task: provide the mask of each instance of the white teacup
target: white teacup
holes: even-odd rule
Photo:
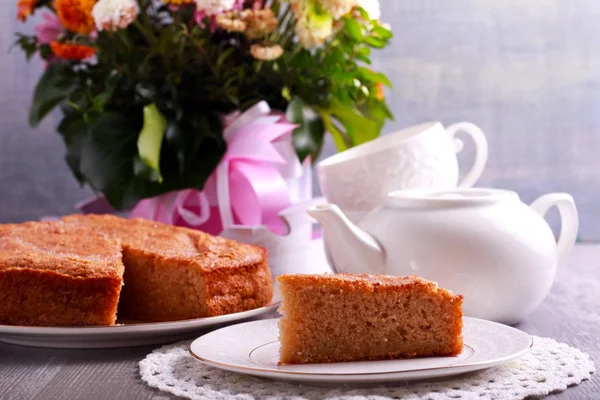
[[[451,125],[445,129],[440,122],[430,122],[409,127],[349,149],[322,160],[317,166],[318,175],[322,192],[327,201],[340,207],[350,219],[355,222],[365,214],[381,204],[388,193],[396,190],[419,189],[449,189],[457,187],[471,187],[477,182],[485,167],[488,155],[488,146],[486,138],[481,129],[469,122],[462,122]],[[459,182],[459,169],[456,153],[462,149],[462,142],[454,136],[459,132],[464,132],[471,136],[475,144],[476,152],[474,164]]]

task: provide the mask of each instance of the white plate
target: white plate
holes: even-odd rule
[[[113,348],[165,343],[180,340],[197,336],[202,330],[218,328],[231,323],[245,321],[277,309],[279,302],[274,302],[268,306],[247,311],[219,316],[168,322],[159,322],[155,323],[119,321],[120,325],[110,326],[64,327],[45,327],[23,326],[0,325],[0,341],[13,344],[38,347],[63,348]]]
[[[203,363],[220,369],[277,380],[301,382],[338,384],[343,383],[380,383],[420,379],[427,379],[470,372],[491,367],[524,355],[531,347],[533,343],[532,338],[525,333],[512,327],[485,320],[465,317],[463,330],[464,338],[464,346],[461,354],[453,357],[434,357],[394,360],[279,366],[278,318],[249,322],[226,327],[207,334],[195,340],[190,347],[190,353]]]

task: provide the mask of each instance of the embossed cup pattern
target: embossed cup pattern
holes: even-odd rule
[[[395,133],[390,134],[337,154],[320,162],[317,167],[318,176],[323,194],[327,201],[338,205],[343,211],[360,215],[371,210],[381,204],[388,193],[396,190],[419,189],[447,189],[457,187],[470,187],[477,181],[485,166],[488,154],[487,141],[483,132],[474,124],[467,122],[460,122],[449,126],[445,129],[438,121],[409,127]],[[459,171],[455,139],[458,132],[463,132],[469,135],[475,143],[476,155],[473,165],[462,180],[458,183]]]
[[[349,161],[318,168],[319,177],[322,190],[327,201],[336,204],[344,211],[368,211],[381,204],[387,193],[395,190],[437,188],[443,189],[456,187],[458,179],[458,165],[451,136],[445,134],[444,130],[440,125],[439,129],[430,129],[409,140],[402,141],[375,153],[358,156]]]

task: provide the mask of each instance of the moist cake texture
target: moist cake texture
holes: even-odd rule
[[[88,227],[120,239],[123,247],[123,261],[125,265],[124,286],[119,307],[120,316],[148,321],[168,321],[220,315],[243,311],[269,305],[273,294],[273,285],[265,249],[240,243],[195,230],[167,225],[143,219],[126,219],[110,215],[73,215],[62,218],[66,223],[76,226]]]
[[[0,225],[0,323],[15,325],[37,325],[42,326],[65,325],[111,325],[115,323],[118,302],[123,282],[123,266],[121,258],[121,247],[118,239],[107,237],[52,221],[32,223]]]
[[[284,315],[279,322],[280,336],[280,364],[322,363],[405,358],[425,356],[452,356],[460,354],[463,346],[462,325],[462,296],[441,288],[434,283],[418,277],[402,277],[360,274],[287,274],[277,278],[283,301],[279,311]]]
[[[72,215],[58,221],[0,225],[0,323],[18,325],[110,325],[115,324],[117,309],[120,317],[145,321],[171,321],[227,314],[261,307],[270,303],[273,293],[273,286],[266,250],[193,230],[163,224],[141,219],[127,219],[109,215]]]

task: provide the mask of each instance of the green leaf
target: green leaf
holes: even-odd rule
[[[371,49],[368,47],[361,47],[357,49],[356,54],[361,56],[368,57],[371,53]]]
[[[85,179],[82,174],[80,168],[82,146],[89,133],[89,128],[82,115],[78,113],[73,112],[65,114],[65,115],[57,128],[57,130],[62,136],[66,146],[66,152],[65,159],[71,171],[81,186],[85,183]]]
[[[164,116],[158,109],[154,103],[144,107],[143,112],[143,126],[138,138],[137,145],[139,155],[146,165],[153,169],[157,174],[158,183],[162,183],[163,178],[160,171],[160,157],[162,142],[165,132],[167,126],[167,122]]]
[[[135,185],[133,158],[137,155],[136,144],[141,122],[113,112],[104,114],[90,130],[90,134],[84,142],[81,151],[81,162],[80,166],[81,172],[87,182],[96,190],[103,193],[112,206],[119,210],[131,206],[140,199],[140,194],[147,194],[142,185]],[[136,191],[135,186],[139,186]]]
[[[107,78],[105,87],[103,91],[99,94],[94,97],[92,102],[94,109],[98,111],[102,111],[112,98],[117,88],[119,81],[117,74],[112,74]]]
[[[358,69],[358,70],[362,77],[367,80],[376,83],[382,83],[387,86],[391,88],[392,84],[388,77],[382,73],[376,72],[371,70],[367,68],[362,67]]]
[[[370,18],[367,12],[364,8],[360,7],[356,7],[362,19],[368,21],[370,20]]]
[[[389,39],[393,37],[393,35],[391,31],[387,29],[380,25],[375,27],[374,27],[372,31],[374,33],[378,36],[383,39]]]
[[[191,188],[202,190],[206,181],[221,160],[226,148],[221,132],[222,128],[217,116],[202,116],[197,118],[202,123],[192,124],[196,130],[186,130],[186,137],[198,141],[199,145],[186,145],[194,155],[183,172],[180,172],[176,155],[167,145],[162,146],[161,157],[161,172],[163,176],[163,183],[149,180],[155,172],[146,166],[137,153],[137,140],[143,123],[141,113],[120,114],[113,112],[105,112],[90,129],[81,149],[81,172],[85,179],[96,191],[101,192],[115,209],[124,210],[133,206],[140,200],[176,190]]]
[[[387,44],[387,40],[382,39],[378,37],[373,36],[369,36],[364,39],[364,43],[367,44],[372,47],[377,48],[384,48]]]
[[[288,106],[286,112],[286,118],[291,122],[300,126],[292,132],[294,146],[301,161],[304,161],[306,157],[311,156],[311,161],[316,163],[322,148],[325,131],[325,127],[322,118],[311,108],[305,105],[304,101],[299,97],[294,97]]]
[[[203,163],[208,163],[209,173],[216,164],[209,160],[201,151],[203,145],[210,144],[209,141],[222,140],[223,137],[215,135],[215,132],[220,132],[222,128],[217,120],[210,121],[205,115],[189,115],[186,119],[169,121],[165,135],[165,139],[169,147],[177,158],[177,162],[179,169],[178,173],[184,174],[187,171],[198,168],[198,162]],[[215,159],[217,163],[221,153],[217,152]]]
[[[378,130],[380,133],[387,119],[394,120],[393,116],[384,101],[370,101],[363,104],[359,107],[360,112],[366,117],[377,123]]]
[[[356,54],[356,59],[361,61],[365,63],[366,64],[371,65],[372,63],[370,59],[368,57],[361,54]]]
[[[379,136],[380,128],[377,122],[367,117],[358,110],[350,107],[339,106],[335,106],[330,108],[331,113],[344,127],[352,140],[352,145],[355,146],[374,139]]]
[[[383,100],[382,102],[378,102],[376,103],[381,110],[381,112],[385,114],[386,118],[391,119],[389,120],[394,120],[394,116],[393,114],[386,103]]]
[[[353,39],[357,41],[361,41],[363,38],[362,26],[359,22],[352,18],[345,17],[344,19],[346,30]]]
[[[179,167],[180,172],[184,171],[185,167],[186,157],[185,151],[186,147],[185,143],[186,141],[186,136],[183,129],[182,130],[181,124],[173,120],[168,122],[167,127],[165,131],[165,139],[173,148],[175,150],[178,161]]]
[[[41,58],[45,60],[49,60],[52,55],[53,57],[53,54],[51,48],[48,44],[41,44],[38,49],[39,49],[39,53]]]
[[[38,125],[49,112],[66,99],[74,87],[74,83],[69,73],[72,70],[63,64],[57,63],[53,63],[47,68],[37,84],[34,92],[32,104],[29,111],[29,124],[34,127]]]
[[[323,58],[321,66],[324,71],[328,71],[330,75],[343,71],[343,69],[346,64],[346,60],[344,52],[338,47],[333,47],[326,54]]]
[[[57,128],[57,132],[62,136],[64,141],[68,147],[76,137],[88,132],[88,126],[82,114],[79,113],[72,110],[70,112],[66,112],[63,117]]]
[[[25,52],[26,58],[29,61],[33,55],[37,52],[38,43],[37,42],[37,38],[34,36],[28,36],[18,33],[17,34],[18,39],[13,45],[19,45],[24,52]]]
[[[219,119],[216,115],[211,113],[206,115],[200,114],[196,114],[189,117],[181,126],[182,130],[186,133],[181,143],[183,147],[185,170],[179,174],[177,185],[185,187],[195,187],[201,189],[205,181],[212,173],[220,161],[226,150],[226,144],[222,134],[223,128]]]
[[[297,69],[305,68],[310,65],[313,61],[310,52],[305,49],[301,49],[290,61],[290,66],[293,68],[299,68]]]
[[[319,112],[322,117],[324,125],[327,130],[332,136],[336,149],[340,152],[346,150],[351,147],[351,143],[347,143],[350,141],[345,135],[332,121],[330,115],[325,112]]]
[[[134,158],[133,171],[135,177],[144,179],[145,180],[153,182],[159,182],[159,176],[157,172],[146,164],[138,155]]]
[[[223,63],[229,58],[234,51],[236,49],[232,48],[229,48],[227,49],[221,53],[217,59],[216,66],[218,68],[222,67]]]
[[[281,92],[281,95],[285,100],[290,101],[291,101],[291,97],[289,87],[285,86],[285,88],[284,86]]]

